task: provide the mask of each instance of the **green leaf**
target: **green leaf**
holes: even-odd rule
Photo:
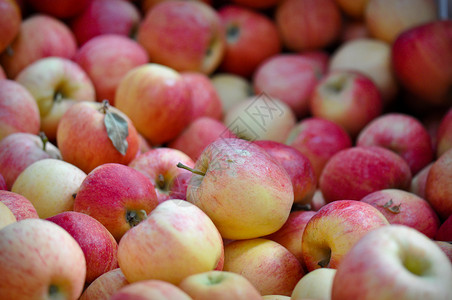
[[[126,154],[128,146],[127,138],[129,133],[128,130],[128,125],[127,120],[122,117],[118,114],[113,112],[107,111],[105,115],[104,121],[109,139],[111,140],[114,146],[122,155]]]

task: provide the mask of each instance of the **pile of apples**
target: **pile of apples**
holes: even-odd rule
[[[288,299],[452,300],[452,21],[445,1],[415,0],[0,0],[0,299],[236,299]]]

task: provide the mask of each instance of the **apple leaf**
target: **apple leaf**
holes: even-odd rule
[[[122,155],[126,154],[128,146],[127,138],[129,133],[128,130],[128,125],[127,120],[118,114],[114,112],[107,111],[105,115],[104,121],[109,139],[111,140],[114,146]]]

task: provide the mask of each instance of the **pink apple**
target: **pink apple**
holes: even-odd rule
[[[342,19],[341,12],[334,0],[287,0],[281,2],[277,7],[275,13],[275,21],[282,38],[283,44],[287,49],[297,52],[304,50],[322,49],[330,46],[337,41],[340,35],[342,26]]]
[[[149,10],[150,10],[156,5],[162,2],[167,1],[172,1],[170,0],[144,0],[140,1],[140,4],[142,15],[146,15]],[[214,4],[211,2],[214,0],[193,0],[196,1],[201,1],[209,5],[210,5]]]
[[[405,159],[408,164],[413,175],[417,174],[423,168],[433,161],[434,155],[430,136],[427,130],[424,126],[421,121],[414,117],[405,113],[386,113],[373,120],[366,127],[362,129],[356,140],[356,146],[380,146],[386,148],[395,152]]]
[[[365,75],[358,72],[345,70],[336,70],[327,74],[315,88],[310,98],[310,106],[311,114],[315,117],[323,118],[334,122],[342,126],[353,138],[371,121],[380,115],[383,110],[383,102],[378,88],[370,78]]]
[[[294,203],[301,204],[307,204],[311,201],[317,186],[317,179],[312,165],[307,156],[304,155],[299,151],[293,147],[278,142],[266,140],[259,140],[253,142],[265,150],[284,167],[291,179],[294,191]]]
[[[359,147],[355,146],[336,153],[327,163],[324,168],[319,181],[319,187],[326,202],[330,202],[343,199],[358,200],[371,193],[382,189],[393,188],[406,190],[410,187],[412,176],[409,166],[405,160],[399,155],[392,151],[379,146]]]
[[[293,147],[299,151],[309,159],[313,167],[318,182],[323,169],[325,165],[333,155],[340,151],[352,147],[352,140],[349,134],[339,125],[331,121],[324,119],[311,117],[309,118],[305,118],[298,122],[291,130],[285,143],[288,145]]]
[[[138,29],[137,41],[148,51],[151,62],[165,65],[178,71],[197,71],[206,74],[210,74],[215,71],[223,58],[225,47],[225,40],[223,28],[220,19],[216,10],[209,5],[199,1],[164,1],[152,8],[145,16]]]
[[[171,192],[170,187],[177,176],[182,173],[187,173],[192,174],[188,171],[177,167],[178,162],[190,167],[193,167],[195,163],[190,157],[180,150],[166,147],[157,147],[139,155],[130,162],[128,166],[139,171],[148,177],[155,188],[158,201],[160,203],[171,198]]]
[[[345,15],[354,19],[363,19],[365,14],[365,10],[369,0],[335,0],[336,4],[338,5],[340,9]]]
[[[192,298],[175,285],[165,281],[161,280],[143,280],[143,281],[132,283],[125,286],[121,288],[117,291],[111,296],[110,300],[132,300],[136,299],[149,300],[153,299],[166,300],[191,300]]]
[[[107,163],[114,163],[127,164],[135,158],[138,152],[138,146],[139,142],[137,132],[132,122],[123,112],[107,103],[81,101],[71,106],[62,117],[59,123],[57,134],[57,145],[61,152],[63,160],[73,164],[88,173],[98,166]]]
[[[17,132],[22,132],[34,134],[38,134],[40,127],[41,119],[38,106],[34,98],[25,87],[15,81],[6,79],[0,79],[0,108],[2,117],[0,121],[0,141],[10,134]]]
[[[90,0],[84,10],[70,21],[70,27],[79,45],[82,45],[92,38],[96,36],[107,34],[117,34],[129,37],[133,37],[141,21],[141,16],[139,10],[134,4],[127,1],[117,0]]]
[[[105,99],[109,100],[110,104],[114,106],[115,95],[116,89],[123,76],[132,69],[148,62],[149,60],[147,53],[143,47],[135,41],[127,37],[117,34],[105,34],[93,38],[78,49],[74,57],[74,61],[82,67],[88,75],[93,83],[95,88],[97,101],[100,102]]]
[[[191,119],[192,102],[190,89],[186,84],[179,72],[166,66],[154,63],[150,63],[135,68],[131,70],[123,77],[118,86],[115,97],[115,106],[129,116],[137,130],[154,146],[170,141],[178,135],[189,123]]]
[[[452,20],[437,20],[408,29],[399,35],[392,45],[392,50],[391,54],[393,69],[399,81],[404,88],[422,100],[422,103],[432,106],[450,106],[450,87],[452,83],[452,69],[443,67],[452,64]]]
[[[18,4],[15,0],[2,0],[0,3],[0,13],[2,17],[0,21],[0,53],[4,51],[13,41],[19,32],[21,26],[22,18],[22,13],[20,8]]]
[[[223,270],[240,274],[249,280],[262,295],[276,294],[289,296],[298,281],[302,278],[305,273],[301,264],[293,254],[281,245],[274,241],[262,238],[255,238],[246,240],[234,241],[225,246],[225,262]]]
[[[3,190],[8,190],[8,188],[5,180],[2,174],[0,172],[0,191]]]
[[[369,232],[377,228],[390,224],[381,212],[370,204],[353,200],[338,200],[327,204],[320,209],[307,223],[302,235],[302,254],[304,262],[308,271],[325,267],[337,269],[341,264],[345,256],[359,240]]]
[[[20,30],[16,37],[10,46],[10,50],[3,52],[0,56],[0,63],[3,67],[9,79],[15,79],[21,70],[33,62],[44,57],[56,56],[71,59],[75,53],[77,48],[75,38],[69,27],[59,19],[46,15],[36,14],[38,15],[32,15],[24,19],[21,23]]]
[[[13,223],[17,222],[17,220],[14,214],[8,206],[2,202],[0,202],[0,230]]]
[[[240,102],[254,95],[254,92],[250,80],[242,76],[230,73],[221,72],[217,72],[210,77],[212,82],[222,102],[223,114],[227,113],[235,104]]]
[[[104,300],[108,299],[117,291],[121,288],[129,284],[126,279],[120,268],[115,269],[111,270],[104,273],[98,277],[90,284],[86,287],[79,299],[80,300]]]
[[[430,169],[434,162],[434,160],[422,169],[416,174],[412,177],[411,185],[410,186],[409,191],[415,194],[424,199],[426,199],[425,192],[426,183]]]
[[[37,299],[41,298],[56,299],[78,299],[82,292],[84,284],[86,271],[86,264],[83,251],[71,235],[59,226],[49,221],[38,219],[27,219],[11,224],[0,231],[0,299]]]
[[[88,6],[91,0],[60,0],[56,2],[49,0],[27,0],[27,3],[31,5],[34,10],[40,13],[52,16],[61,19],[66,19],[74,17],[82,13]]]
[[[449,216],[440,226],[435,237],[434,236],[435,240],[442,241],[452,241],[452,216]]]
[[[74,201],[74,211],[84,213],[89,215],[98,221],[107,228],[117,241],[130,229],[144,220],[147,216],[158,204],[156,192],[154,187],[149,179],[139,171],[124,165],[113,163],[106,163],[91,171],[86,178],[81,184]]]
[[[373,230],[360,239],[344,258],[336,273],[333,282],[331,299],[337,300],[348,299],[372,300],[395,299],[449,299],[452,292],[452,265],[444,252],[431,240],[413,228],[401,225],[390,225]]]
[[[256,94],[265,93],[272,97],[276,98],[287,104],[293,111],[297,117],[305,117],[309,112],[309,99],[311,94],[323,75],[323,65],[311,57],[302,54],[288,53],[282,53],[273,56],[267,59],[258,66],[253,76],[252,82],[254,90]]]
[[[31,202],[26,198],[20,194],[4,190],[0,190],[0,201],[8,207],[14,215],[17,221],[24,219],[33,218],[39,218],[38,214],[35,208]]]
[[[191,177],[192,173],[182,172],[184,173],[180,173],[174,177],[169,186],[170,194],[169,192],[169,197],[172,199],[177,199],[186,200],[186,196],[188,187]]]
[[[443,117],[442,116],[439,122],[436,134],[436,156],[439,157],[447,151],[447,150],[452,149],[452,108],[450,108]]]
[[[246,78],[250,78],[258,66],[266,59],[281,52],[282,48],[282,44],[278,30],[275,22],[262,12],[243,6],[230,4],[219,8],[218,12],[226,32],[226,48],[225,53],[219,68],[224,72],[240,75]]]
[[[34,162],[41,159],[50,158],[61,159],[61,155],[59,149],[50,142],[49,143],[44,135],[36,135],[29,133],[13,133],[0,141],[0,172],[3,176],[6,182],[7,187],[10,190],[14,182],[21,172],[28,166]]]

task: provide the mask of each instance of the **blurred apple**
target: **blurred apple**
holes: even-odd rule
[[[59,19],[67,19],[75,17],[83,12],[88,6],[91,0],[60,0],[56,2],[52,0],[27,0],[27,3],[31,5],[34,10],[40,13],[48,15],[55,17]]]
[[[224,115],[228,112],[230,108],[234,107],[236,103],[238,103],[254,95],[254,92],[251,83],[248,79],[238,75],[230,73],[221,72],[217,72],[211,76],[211,81],[217,91],[218,94],[222,103],[223,113]]]
[[[336,4],[338,5],[340,9],[345,15],[354,19],[363,19],[365,15],[365,10],[369,0],[335,0]]]
[[[452,108],[450,108],[440,120],[438,126],[436,134],[436,146],[437,144],[436,151],[436,157],[439,157],[447,151],[447,150],[452,149]]]
[[[126,279],[120,268],[118,268],[108,271],[104,273],[98,277],[90,284],[85,288],[79,300],[105,300],[109,299],[113,294],[121,288],[129,284]]]
[[[3,190],[8,190],[8,188],[5,180],[2,174],[0,172],[0,191]]]
[[[11,210],[9,209],[7,205],[0,201],[0,230],[9,225],[16,222],[17,220],[15,216]]]
[[[150,10],[156,5],[162,2],[167,1],[173,1],[171,0],[143,0],[141,1],[140,2],[140,6],[142,14],[142,15],[146,15],[149,10]],[[214,0],[193,0],[196,1],[201,1],[209,5],[210,5],[214,4],[211,2]]]
[[[364,21],[362,20],[356,21],[358,20],[353,20],[345,19],[342,29],[341,35],[339,39],[339,44],[344,43],[350,41],[354,39],[367,38],[371,37],[370,36],[368,29]]]
[[[409,191],[424,199],[426,199],[425,192],[426,183],[430,169],[434,162],[434,160],[422,169],[416,174],[412,177],[411,185],[410,186]]]
[[[11,211],[15,217],[18,222],[23,219],[34,218],[39,218],[38,214],[35,208],[31,202],[26,198],[20,194],[4,190],[0,190],[0,201],[8,207]]]
[[[452,264],[452,242],[440,241],[434,241],[441,249],[446,255],[449,259]]]
[[[452,241],[452,216],[449,216],[440,226],[434,238],[439,241]]]
[[[336,273],[336,269],[328,268],[319,268],[321,269],[316,269],[308,273],[299,280],[291,294],[291,300],[315,299],[322,300],[330,300],[333,281]]]
[[[233,3],[254,9],[268,9],[276,6],[281,0],[232,0]]]
[[[0,53],[4,51],[13,41],[19,32],[21,26],[22,18],[22,14],[19,4],[14,0],[0,0],[0,15],[2,15],[0,22]]]
[[[142,280],[142,281],[129,284],[121,288],[112,295],[109,299],[112,300],[132,300],[134,299],[147,300],[157,299],[162,300],[189,300],[193,299],[175,285],[165,281],[161,280]]]
[[[7,79],[5,72],[2,66],[0,64],[0,79]]]

